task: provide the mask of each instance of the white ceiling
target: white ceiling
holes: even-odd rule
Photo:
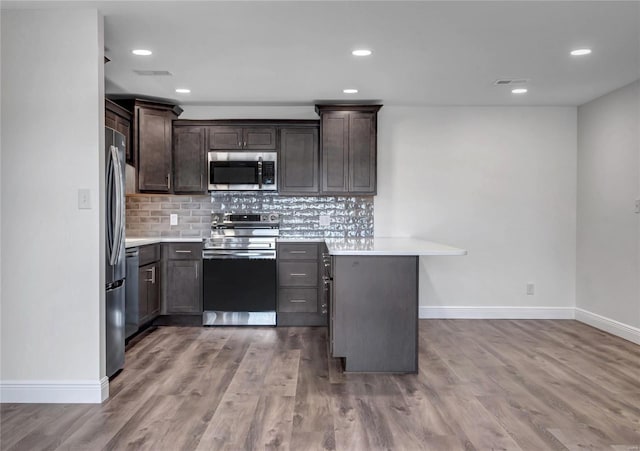
[[[579,105],[640,78],[640,2],[476,1],[467,2],[341,1],[247,1],[86,2],[98,6],[105,16],[105,53],[111,60],[105,68],[107,94],[129,93],[172,99],[182,104],[222,105],[306,105],[318,100],[376,100],[386,104],[427,105]],[[528,95],[514,96],[508,87],[492,85],[497,78],[527,78]],[[168,70],[173,76],[138,76],[133,69]],[[580,47],[592,47],[593,55],[580,58],[568,56],[570,50]],[[350,51],[362,47],[373,49],[372,57],[355,58]],[[148,48],[154,52],[151,57],[136,57],[130,53],[133,48]],[[175,94],[177,87],[191,88],[191,95]],[[343,88],[359,88],[357,95],[343,95]]]

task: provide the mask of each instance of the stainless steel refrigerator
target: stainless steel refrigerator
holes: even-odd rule
[[[124,366],[125,336],[125,277],[126,273],[125,252],[125,194],[124,171],[125,137],[111,128],[105,128],[105,147],[106,175],[105,180],[106,192],[106,226],[105,230],[106,242],[106,376],[111,377]]]

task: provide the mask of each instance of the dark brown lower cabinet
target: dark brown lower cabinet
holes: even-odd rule
[[[329,329],[330,350],[333,358],[344,358],[344,371],[365,372],[413,373],[418,372],[418,256],[357,256],[339,255],[331,257],[331,269],[333,277],[331,285],[330,301],[331,321]]]
[[[164,298],[164,311],[167,315],[184,314],[202,314],[202,243],[163,243],[163,259],[165,263]]]
[[[160,312],[160,277],[159,262],[155,262],[140,267],[138,272],[139,276],[139,289],[138,304],[139,304],[138,327],[154,319]]]
[[[201,260],[169,260],[167,263],[167,314],[195,313],[202,313],[201,300],[201,278],[200,274],[201,268]]]
[[[327,326],[327,307],[325,303],[321,286],[321,267],[318,248],[324,243],[308,242],[301,243],[279,243],[277,248],[278,268],[278,292],[277,325],[282,326]]]

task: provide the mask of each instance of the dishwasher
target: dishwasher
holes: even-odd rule
[[[125,340],[128,339],[138,331],[138,326],[139,306],[138,302],[139,290],[138,272],[139,266],[139,252],[137,247],[126,249],[126,281],[125,292]]]

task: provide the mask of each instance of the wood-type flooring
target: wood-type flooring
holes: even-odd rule
[[[339,361],[327,357],[326,328],[233,328],[161,327],[149,333],[127,350],[125,370],[110,383],[110,399],[101,405],[2,404],[0,414],[0,449],[5,450],[222,450],[268,449],[407,450],[640,450],[640,346],[571,320],[420,320],[420,373],[408,375],[343,374]]]

